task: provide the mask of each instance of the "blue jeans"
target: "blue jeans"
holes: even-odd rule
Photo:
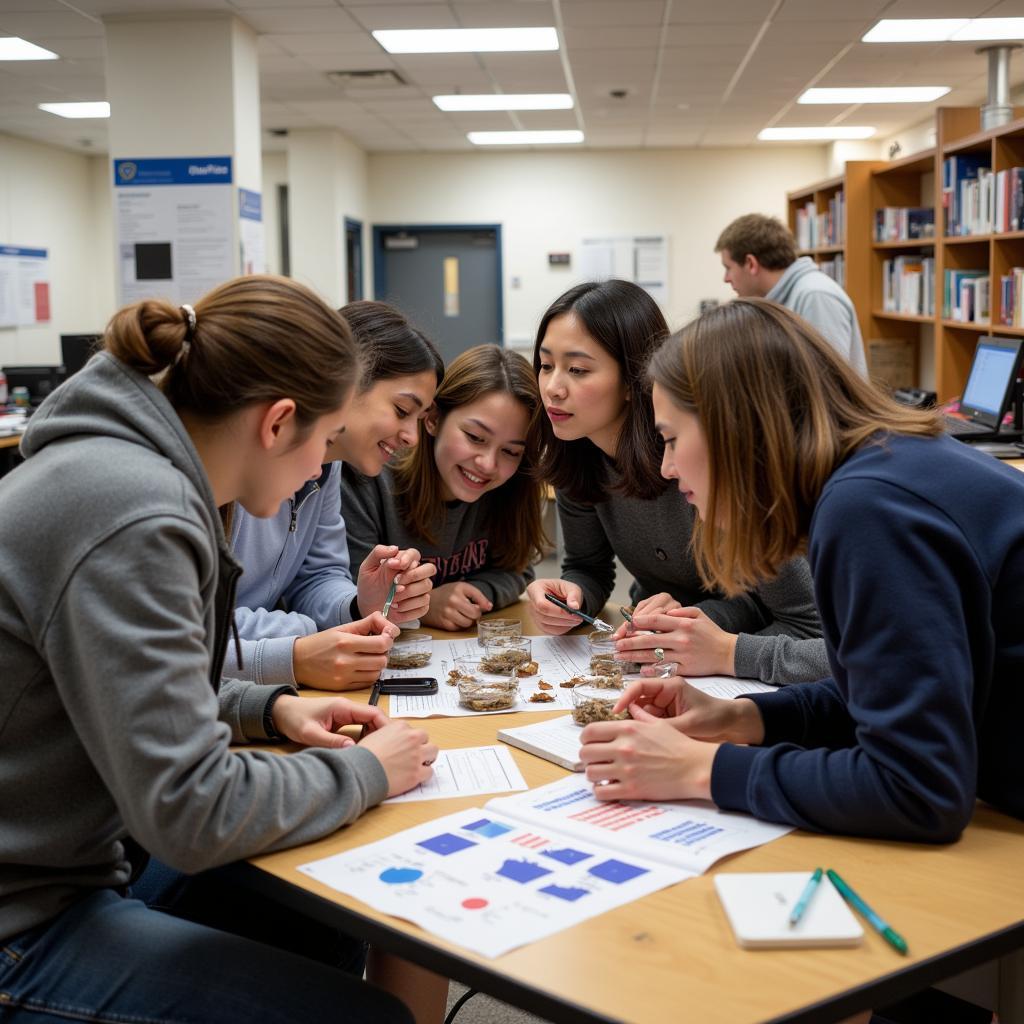
[[[406,1006],[343,968],[360,971],[365,947],[302,917],[235,891],[217,871],[189,878],[152,863],[128,896],[104,889],[85,896],[54,919],[0,944],[0,1023],[9,1024],[66,1024],[69,1020],[109,1024],[309,1024],[351,1022],[412,1024]]]

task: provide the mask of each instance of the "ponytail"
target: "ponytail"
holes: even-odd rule
[[[123,308],[108,322],[103,347],[118,359],[142,373],[155,378],[175,409],[211,419],[227,416],[250,404],[287,398],[295,400],[297,422],[304,427],[341,405],[360,372],[357,349],[345,319],[307,288],[287,278],[251,274],[228,281],[205,295],[193,307],[175,307],[164,300],[148,299]]]

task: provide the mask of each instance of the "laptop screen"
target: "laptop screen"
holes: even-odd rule
[[[1019,365],[1021,342],[1014,340],[1001,341],[982,341],[978,344],[961,403],[961,410],[968,415],[981,414],[981,418],[995,423],[1005,413]]]

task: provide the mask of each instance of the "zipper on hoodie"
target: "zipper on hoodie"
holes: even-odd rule
[[[297,523],[299,512],[312,495],[319,492],[320,488],[319,483],[314,482],[311,488],[302,498],[300,502],[296,504],[294,497],[289,499],[290,509],[290,517],[288,534],[291,535],[297,532]],[[273,569],[272,578],[276,580],[288,543],[287,537]]]

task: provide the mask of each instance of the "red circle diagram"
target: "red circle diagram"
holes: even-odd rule
[[[466,909],[473,910],[483,909],[488,905],[488,900],[481,898],[468,898],[463,900],[461,906]]]

